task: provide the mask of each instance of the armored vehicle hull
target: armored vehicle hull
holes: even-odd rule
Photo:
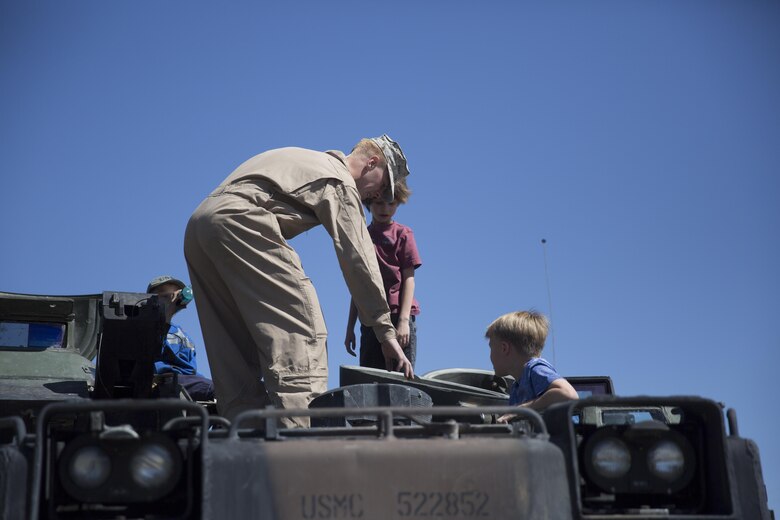
[[[715,520],[769,520],[775,517],[769,509],[756,444],[739,436],[735,413],[709,400],[698,397],[617,397],[608,377],[570,378],[582,399],[550,406],[543,414],[506,405],[508,382],[483,371],[457,370],[436,371],[407,383],[399,374],[343,366],[340,387],[326,397],[340,406],[315,406],[305,410],[248,410],[230,422],[194,402],[162,397],[148,371],[161,342],[159,316],[149,294],[111,293],[81,297],[40,297],[2,293],[0,297],[0,350],[3,417],[0,421],[0,519],[142,518],[373,519],[508,519],[615,520],[638,519]],[[309,415],[316,427],[295,429],[279,428],[279,417]],[[510,412],[517,416],[510,424],[496,423],[496,418]],[[94,378],[89,353],[98,353]]]

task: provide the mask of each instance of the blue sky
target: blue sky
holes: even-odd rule
[[[780,5],[777,1],[573,2],[366,2],[0,1],[0,237],[0,291],[47,294],[87,294],[109,290],[142,291],[151,277],[166,273],[188,278],[182,251],[183,232],[189,215],[203,198],[240,163],[263,150],[284,146],[348,150],[361,137],[388,133],[402,145],[410,162],[412,199],[398,211],[397,220],[414,228],[423,261],[416,278],[422,311],[418,324],[418,373],[449,367],[491,368],[483,330],[498,314],[531,307],[552,315],[554,340],[550,337],[544,354],[566,375],[610,375],[620,395],[703,395],[737,409],[741,434],[758,442],[771,506],[780,510],[780,446],[774,441],[780,425],[774,380],[780,363],[778,326],[780,191]],[[330,387],[338,387],[338,365],[356,363],[342,347],[349,300],[327,233],[319,227],[292,241],[317,289],[329,329]],[[197,340],[201,370],[209,372],[195,309],[189,308],[177,320]],[[546,239],[551,311],[541,239]]]

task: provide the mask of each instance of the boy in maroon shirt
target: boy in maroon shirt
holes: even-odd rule
[[[414,272],[422,264],[417,248],[413,232],[410,228],[393,221],[393,217],[399,205],[405,203],[411,193],[405,182],[398,182],[395,187],[395,199],[389,203],[377,198],[363,202],[372,215],[372,220],[368,230],[376,249],[377,257],[384,284],[386,298],[391,311],[391,320],[397,331],[397,340],[414,368],[416,356],[416,316],[420,313],[418,301],[414,298],[415,283]],[[382,354],[381,347],[372,329],[361,324],[360,359],[360,366],[384,369],[386,365]],[[356,339],[354,329],[357,318],[357,310],[351,301],[345,341],[345,346],[348,353],[355,357]]]

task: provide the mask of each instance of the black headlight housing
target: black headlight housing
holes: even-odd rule
[[[673,429],[656,419],[644,422],[621,425],[610,425],[599,427],[583,426],[581,442],[578,455],[581,469],[587,483],[586,489],[592,495],[605,493],[617,496],[634,495],[647,506],[666,506],[671,495],[677,494],[675,503],[682,509],[695,509],[699,507],[697,490],[700,486],[695,480],[699,461],[689,436],[694,437],[694,442],[700,442],[695,431]]]
[[[734,508],[730,486],[722,408],[715,402],[697,397],[625,398],[609,396],[589,398],[551,406],[543,415],[553,442],[563,450],[567,460],[573,512],[577,518],[586,518],[591,515],[612,515],[644,513],[674,515],[729,515]]]
[[[205,409],[195,403],[174,399],[150,399],[146,400],[100,400],[51,404],[43,409],[37,425],[31,492],[31,518],[45,517],[53,519],[143,517],[190,518],[198,516],[202,486],[203,453],[207,445],[208,419]],[[130,419],[128,423],[106,422],[110,417]],[[162,424],[158,419],[178,414],[178,418]],[[182,414],[193,416],[194,422],[182,421]],[[69,420],[67,427],[62,424],[64,418]]]
[[[113,504],[131,502],[154,502],[168,495],[179,485],[183,464],[183,455],[179,447],[167,436],[151,433],[135,438],[102,438],[97,434],[87,434],[77,437],[66,445],[58,458],[58,470],[59,482],[69,496],[80,502]]]

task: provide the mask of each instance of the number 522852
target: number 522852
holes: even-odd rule
[[[441,492],[437,491],[399,491],[396,496],[397,514],[402,517],[440,517],[445,518],[462,517],[466,518],[477,517],[485,517],[489,516],[488,508],[489,494],[479,491]]]

